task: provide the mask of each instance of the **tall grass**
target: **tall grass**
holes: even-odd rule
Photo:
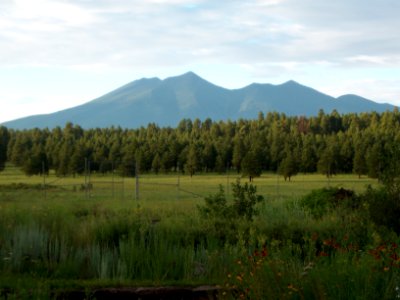
[[[15,292],[33,290],[39,298],[48,294],[55,284],[66,288],[75,280],[82,280],[92,286],[113,285],[217,284],[221,289],[220,298],[275,299],[394,299],[400,296],[399,250],[389,245],[399,245],[399,237],[393,234],[390,241],[383,240],[372,224],[357,211],[334,209],[317,218],[300,205],[299,198],[313,188],[327,186],[326,179],[318,175],[298,176],[290,183],[280,181],[277,188],[277,177],[271,173],[255,180],[258,190],[266,199],[258,208],[259,213],[252,222],[236,220],[234,228],[216,227],[212,220],[202,219],[196,206],[203,203],[203,199],[183,192],[178,196],[176,186],[168,186],[151,197],[151,185],[145,185],[141,200],[137,201],[127,197],[87,197],[71,189],[57,187],[44,198],[43,191],[34,186],[16,187],[7,182],[0,189],[0,292],[11,288],[19,298],[29,298],[33,295]],[[180,178],[180,187],[199,195],[209,195],[218,191],[218,185],[227,186],[228,180],[234,183],[234,176],[202,176]],[[346,186],[361,191],[365,183],[376,183],[366,179],[359,183],[355,177],[337,176],[338,182],[329,181],[329,185]],[[145,175],[143,180],[165,183],[177,182],[175,176],[150,177]],[[220,240],[223,232],[235,235],[234,239]],[[225,189],[230,202],[231,191]]]

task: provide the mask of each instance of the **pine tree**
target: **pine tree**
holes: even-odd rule
[[[191,177],[193,176],[198,169],[199,159],[198,160],[198,155],[196,147],[196,145],[192,144],[190,144],[188,152],[185,167],[185,172],[189,173]]]
[[[286,153],[286,155],[282,161],[279,168],[279,173],[284,176],[284,179],[286,182],[287,178],[290,182],[291,181],[291,177],[297,174],[298,170],[297,163],[295,158],[291,150],[287,148]]]
[[[7,128],[3,126],[0,126],[0,171],[4,170],[6,161],[7,161],[7,152],[9,140],[9,134]]]
[[[250,182],[252,182],[253,181],[254,177],[258,177],[261,175],[262,171],[262,166],[260,158],[258,154],[254,151],[251,150],[247,152],[247,153],[244,157],[241,164],[242,175],[244,176],[248,176]]]

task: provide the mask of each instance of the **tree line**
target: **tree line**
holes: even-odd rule
[[[250,120],[222,121],[182,119],[176,128],[160,127],[154,123],[137,129],[123,129],[119,127],[84,129],[75,124],[67,123],[64,128],[17,130],[0,127],[0,171],[4,169],[6,161],[19,167],[28,175],[47,173],[53,169],[58,176],[81,174],[85,171],[85,160],[90,162],[91,172],[107,173],[115,170],[126,176],[133,176],[138,165],[141,173],[152,172],[156,173],[183,172],[191,176],[198,172],[225,172],[232,169],[252,179],[265,171],[279,172],[288,180],[299,172],[308,173],[319,172],[329,176],[339,173],[353,173],[377,178],[397,157],[398,147],[400,139],[400,112],[396,109],[382,113],[340,114],[335,110],[328,114],[322,110],[314,117],[297,116],[287,116],[282,113],[270,112],[265,115],[260,112],[258,118]]]

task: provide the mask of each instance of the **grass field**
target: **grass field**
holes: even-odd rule
[[[229,204],[233,203],[232,185],[238,178],[237,174],[200,174],[192,177],[174,174],[163,175],[145,174],[139,177],[139,190],[137,195],[135,178],[122,178],[118,176],[91,174],[90,178],[82,176],[59,178],[51,174],[45,178],[38,176],[27,177],[11,166],[0,174],[0,298],[13,299],[50,298],[67,289],[87,290],[89,297],[92,290],[99,287],[183,285],[217,285],[221,290],[219,298],[226,299],[393,299],[400,296],[398,236],[392,234],[382,235],[367,218],[363,209],[353,210],[345,208],[331,209],[316,219],[299,202],[303,195],[324,187],[341,187],[363,193],[368,185],[379,186],[376,180],[348,175],[338,175],[329,179],[318,174],[294,176],[290,183],[275,174],[266,174],[254,180],[258,193],[266,199],[257,206],[259,214],[251,221],[239,218],[233,219],[220,214],[216,217],[206,217],[200,213],[198,206],[204,206],[204,197],[216,194],[222,185]],[[85,183],[90,183],[90,190],[85,189]]]
[[[0,187],[12,184],[46,185],[59,189],[47,189],[50,196],[55,193],[60,193],[61,188],[67,194],[71,191],[78,192],[76,196],[84,196],[126,199],[136,199],[136,185],[135,178],[123,178],[119,176],[91,174],[90,178],[82,175],[72,177],[58,177],[51,173],[44,178],[40,176],[26,176],[17,169],[11,167],[0,173]],[[151,201],[158,200],[181,200],[201,198],[218,191],[220,185],[223,186],[229,197],[231,183],[239,179],[243,182],[247,182],[247,178],[243,178],[238,174],[233,172],[228,174],[202,174],[191,177],[186,175],[171,174],[167,175],[144,174],[139,176],[139,199]],[[358,191],[364,190],[367,185],[377,186],[377,180],[366,177],[359,178],[350,174],[341,174],[329,178],[319,174],[300,174],[293,177],[291,181],[284,181],[282,176],[271,173],[264,173],[261,177],[255,178],[254,183],[257,187],[260,194],[268,198],[278,199],[299,197],[314,189],[325,187],[341,187]],[[88,196],[82,188],[89,180],[93,187],[93,191]]]

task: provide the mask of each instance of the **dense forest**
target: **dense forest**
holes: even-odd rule
[[[331,176],[338,173],[353,173],[377,178],[398,157],[400,136],[400,114],[397,109],[391,112],[351,114],[340,115],[336,110],[326,114],[322,109],[316,117],[291,117],[278,113],[259,113],[258,118],[253,120],[221,121],[183,119],[176,128],[161,128],[153,123],[137,129],[107,128],[83,129],[78,125],[67,123],[64,128],[45,129],[15,130],[0,127],[0,170],[9,162],[21,168],[28,175],[39,174],[53,170],[60,176],[80,174],[85,171],[85,161],[90,162],[90,170],[94,172],[105,173],[115,170],[126,176],[134,175],[136,166],[139,166],[140,172],[184,172],[192,176],[197,172],[225,172],[232,169],[251,178],[260,175],[262,171],[277,171],[287,179],[299,172],[318,172]]]

